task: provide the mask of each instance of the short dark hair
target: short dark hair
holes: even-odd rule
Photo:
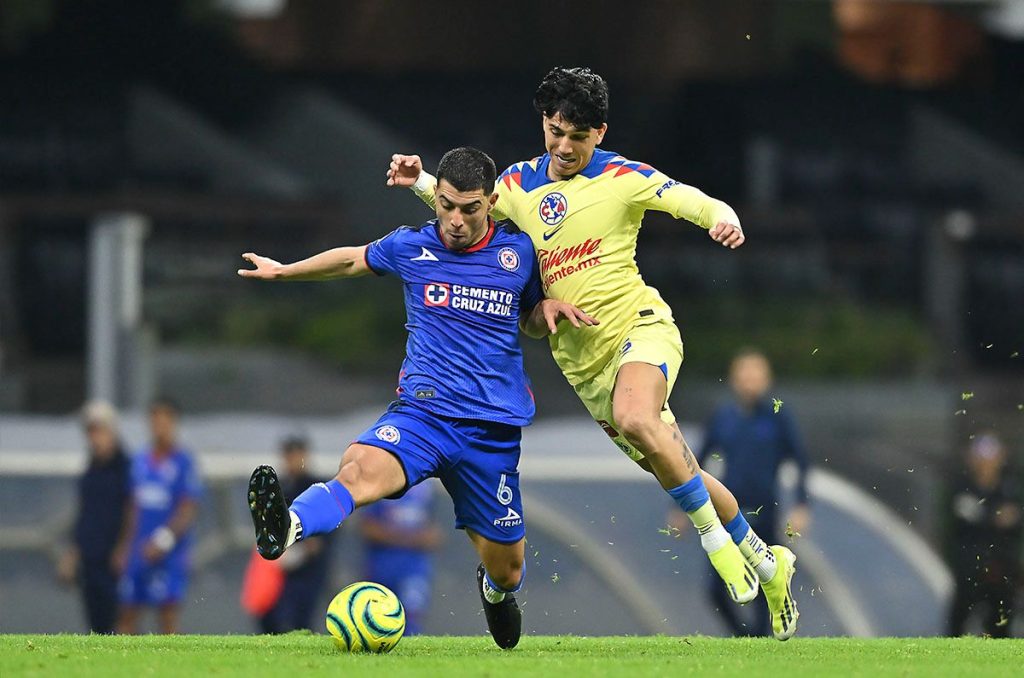
[[[534,98],[534,106],[538,113],[548,117],[558,114],[577,129],[598,128],[607,121],[609,101],[608,85],[602,77],[585,67],[568,68],[559,66],[552,69],[544,78],[537,89]]]
[[[495,163],[487,154],[477,149],[469,147],[460,147],[448,151],[442,158],[437,169],[437,181],[444,179],[458,191],[471,191],[482,188],[486,195],[492,195],[497,174]]]
[[[287,454],[296,451],[308,451],[309,445],[307,438],[305,436],[298,434],[293,434],[285,437],[281,442],[280,446],[283,453]]]

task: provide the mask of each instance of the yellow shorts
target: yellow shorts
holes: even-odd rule
[[[679,331],[672,321],[663,319],[652,323],[634,326],[623,341],[617,357],[609,362],[597,376],[574,386],[576,392],[592,416],[620,449],[634,461],[638,461],[645,456],[620,434],[613,418],[613,394],[618,371],[623,364],[634,362],[642,362],[661,368],[667,382],[666,401],[661,412],[661,418],[668,424],[674,424],[676,420],[668,405],[668,397],[671,393],[683,359],[683,347]]]

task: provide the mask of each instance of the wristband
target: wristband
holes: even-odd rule
[[[166,553],[173,549],[177,541],[177,539],[173,531],[165,525],[158,528],[152,535],[151,540],[158,549]]]
[[[416,194],[425,194],[430,192],[433,188],[433,177],[427,171],[421,171],[415,182],[411,188]]]

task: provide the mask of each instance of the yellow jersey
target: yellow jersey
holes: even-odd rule
[[[499,196],[492,212],[497,219],[510,219],[533,240],[538,260],[540,276],[546,296],[573,304],[601,321],[597,326],[563,330],[549,337],[553,356],[569,382],[574,385],[593,379],[613,358],[632,327],[662,320],[672,321],[672,312],[656,289],[645,284],[635,261],[637,238],[644,214],[649,209],[660,210],[708,229],[722,221],[740,225],[733,208],[695,188],[673,180],[647,164],[630,161],[617,154],[597,148],[586,168],[569,179],[553,181],[548,177],[549,154],[512,165],[499,176],[495,190]],[[418,196],[433,207],[435,182],[427,175],[413,187]]]

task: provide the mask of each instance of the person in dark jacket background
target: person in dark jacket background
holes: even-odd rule
[[[67,584],[76,583],[80,586],[89,628],[92,632],[107,634],[114,632],[118,606],[117,588],[120,564],[116,549],[127,528],[128,504],[130,499],[129,476],[130,464],[118,436],[117,414],[112,406],[103,401],[92,401],[83,406],[82,422],[87,442],[89,456],[87,468],[78,481],[78,507],[73,532],[73,545],[63,554],[58,567],[59,578]]]
[[[762,352],[754,349],[744,349],[736,354],[730,365],[730,386],[735,397],[717,408],[707,424],[704,440],[696,456],[702,467],[714,468],[716,463],[724,463],[724,470],[716,475],[734,492],[741,511],[755,532],[768,544],[785,543],[781,540],[780,525],[786,525],[790,534],[800,533],[809,526],[810,520],[806,482],[809,460],[790,408],[769,396],[773,376],[770,363]],[[771,622],[766,605],[752,605],[753,619],[748,622],[728,597],[720,582],[714,581],[710,590],[711,599],[732,633],[737,636],[772,635]],[[794,502],[785,519],[780,521],[780,496],[778,478],[780,466],[787,461],[795,462],[798,471]],[[670,523],[684,529],[685,523],[672,517]]]
[[[951,525],[949,557],[955,580],[955,592],[951,607],[949,633],[952,637],[964,635],[973,612],[979,614],[983,632],[992,637],[1008,637],[1012,626],[1016,591],[1022,567],[1021,559],[1022,537],[1024,533],[1020,489],[1007,471],[1008,457],[1006,446],[995,434],[989,432],[975,436],[967,450],[964,472],[958,474],[952,485],[951,504],[947,510],[951,513]]]

